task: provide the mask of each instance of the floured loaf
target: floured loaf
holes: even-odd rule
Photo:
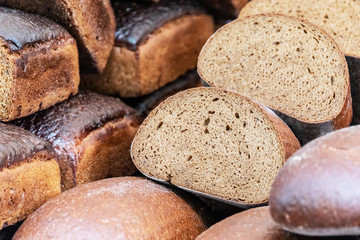
[[[131,152],[134,163],[142,173],[156,180],[165,181],[180,187],[245,205],[264,203],[268,200],[270,188],[275,176],[287,157],[299,147],[299,143],[291,131],[275,114],[247,98],[235,93],[216,88],[206,88],[202,87],[183,91],[169,98],[152,111],[140,127],[133,141]]]

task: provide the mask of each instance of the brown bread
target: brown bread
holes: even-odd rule
[[[60,172],[59,167],[54,157],[54,152],[49,143],[48,143],[25,130],[15,126],[0,123],[0,209],[0,228],[14,224],[24,219],[49,199],[60,193]]]
[[[196,202],[189,202],[172,191],[162,186],[145,179],[134,177],[123,177],[103,180],[82,185],[63,193],[59,196],[47,202],[24,222],[14,236],[13,240],[28,239],[99,239],[170,239],[193,239],[208,227],[206,210]]]
[[[357,185],[360,178],[360,168],[359,151],[360,126],[355,126],[333,132],[311,142],[291,156],[281,170],[276,178],[272,187],[269,203],[273,219],[284,228],[292,232],[305,235],[323,236],[346,235],[360,235],[360,208],[359,204],[360,198],[360,191]]]
[[[131,160],[129,152],[130,146],[139,124],[139,120],[137,112],[119,100],[112,97],[105,96],[90,92],[82,92],[60,104],[46,110],[18,120],[13,123],[32,132],[36,135],[50,142],[53,146],[59,158],[62,177],[62,189],[66,190],[80,184],[105,178],[133,174],[136,170]]]
[[[0,113],[0,121],[8,121],[29,115],[35,112],[49,107],[68,98],[70,94],[74,94],[78,91],[79,79],[78,56],[76,42],[65,29],[48,19],[36,15],[25,13],[21,11],[4,8],[0,8],[0,79],[1,84]]]
[[[114,42],[115,26],[114,14],[112,9],[110,0],[94,0],[88,1],[66,0],[36,0],[32,1],[24,0],[0,0],[0,5],[18,9],[29,12],[45,16],[51,19],[66,28],[76,40],[79,50],[79,54],[82,73],[88,73],[100,72],[104,69]]]
[[[288,157],[301,146],[291,131],[273,112],[243,96],[236,93],[215,88],[206,88],[202,87],[183,91],[167,99],[151,112],[140,127],[132,143],[131,154],[136,167],[144,174],[152,179],[170,183],[177,186],[238,205],[245,206],[260,204],[267,202],[271,185],[278,171]]]
[[[201,77],[210,85],[236,91],[248,96],[265,105],[292,118],[292,120],[287,122],[296,135],[305,131],[310,136],[298,140],[303,144],[313,139],[330,131],[349,126],[352,116],[349,76],[346,60],[336,43],[322,30],[315,25],[290,17],[282,15],[266,14],[264,15],[255,15],[238,19],[226,25],[217,31],[207,42],[200,53],[198,64],[198,71]],[[315,128],[313,124],[319,124]]]

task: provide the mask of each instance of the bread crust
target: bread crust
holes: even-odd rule
[[[151,34],[145,42],[138,46],[135,52],[123,47],[114,47],[107,66],[102,74],[96,75],[84,76],[84,81],[83,86],[98,92],[125,97],[137,97],[145,95],[161,87],[174,80],[189,70],[195,68],[198,55],[202,46],[213,32],[214,25],[211,17],[204,14],[198,15],[186,15],[168,22]],[[154,55],[155,48],[157,54]]]
[[[228,18],[232,19],[237,17],[241,9],[247,4],[248,0],[227,0],[223,1],[219,0],[201,0],[202,3],[209,8],[216,17],[228,19]]]
[[[2,183],[0,187],[0,199],[2,199],[0,206],[2,210],[0,214],[0,228],[14,224],[19,221],[23,220],[44,203],[48,200],[60,194],[60,171],[57,162],[54,160],[53,155],[44,150],[37,153],[33,156],[26,159],[22,162],[10,168],[5,168],[0,171],[0,182]]]
[[[78,239],[84,238],[89,239],[178,239],[193,239],[208,227],[206,209],[194,199],[187,202],[188,198],[183,198],[168,189],[149,180],[135,177],[124,177],[103,180],[82,185],[70,190],[47,202],[26,220],[19,229],[13,239]]]
[[[104,69],[111,50],[114,43],[115,29],[115,19],[110,0],[94,0],[86,2],[81,2],[74,0],[38,0],[34,1],[14,0],[0,0],[0,5],[18,9],[28,12],[34,13],[48,17],[66,28],[70,33],[77,40],[80,56],[81,71],[87,73],[101,72]]]
[[[360,57],[349,56],[345,56],[346,58],[349,70],[350,77],[351,93],[353,101],[352,103],[353,111],[353,115],[352,124],[355,125],[360,124]]]
[[[58,157],[62,176],[62,190],[66,190],[75,186],[78,184],[120,174],[132,174],[135,170],[130,160],[130,156],[129,152],[130,144],[140,123],[140,119],[136,111],[123,103],[118,99],[89,92],[80,92],[80,93],[64,102],[46,110],[18,120],[13,123],[30,131],[36,135],[50,142],[55,150]]]
[[[360,126],[354,126],[328,134],[311,142],[298,151],[291,157],[280,171],[275,180],[271,190],[271,194],[269,203],[272,217],[278,223],[285,229],[298,234],[314,236],[359,235],[360,231],[359,224],[360,209],[357,204],[360,197],[360,191],[355,186],[360,176],[358,156],[359,149],[357,141],[360,135]]]

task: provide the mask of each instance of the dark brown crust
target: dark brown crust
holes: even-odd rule
[[[80,55],[81,71],[88,73],[101,72],[105,66],[112,47],[114,42],[115,26],[115,19],[110,0],[94,0],[85,2],[73,0],[36,0],[32,1],[22,0],[0,0],[0,5],[18,9],[28,12],[34,13],[48,17],[66,28],[77,41]]]
[[[82,145],[82,141],[90,134],[97,129],[102,129],[109,121],[121,121],[126,118],[132,119],[133,128],[138,124],[137,112],[123,103],[118,99],[89,92],[80,92],[79,94],[53,107],[13,122],[15,124],[28,130],[38,136],[50,142],[53,146],[60,159],[60,167],[62,172],[63,180],[70,183],[65,185],[65,189],[75,186],[77,171],[77,166],[86,152]]]
[[[212,226],[196,238],[196,240],[221,240],[225,239],[230,240],[239,240],[237,239],[246,240],[356,240],[360,238],[356,237],[332,237],[320,238],[308,237],[292,234],[281,229],[272,219],[269,211],[269,207],[261,207],[242,212],[234,215]]]
[[[7,42],[9,49],[13,51],[22,49],[25,45],[49,41],[53,39],[67,38],[71,38],[70,34],[62,27],[54,22],[44,17],[33,14],[26,13],[18,10],[11,9],[0,7],[0,20],[1,24],[0,29],[0,37],[2,37],[5,42]]]
[[[79,74],[77,49],[75,40],[72,37],[67,39],[54,39],[46,42],[38,43],[34,45],[27,45],[20,50],[16,51],[9,51],[9,56],[15,67],[14,77],[12,89],[13,102],[8,116],[4,116],[1,120],[8,121],[29,115],[35,112],[49,107],[68,98],[71,95],[77,93],[80,79]]]
[[[54,151],[49,143],[45,141],[31,133],[21,128],[8,124],[0,123],[0,171],[4,168],[11,168],[23,162],[25,162],[36,154],[42,152],[53,155]]]
[[[125,0],[122,0],[113,2],[113,6],[115,14],[117,27],[115,35],[115,46],[126,47],[130,50],[135,51],[137,50],[139,45],[146,40],[151,33],[166,23],[174,19],[190,14],[202,14],[206,13],[205,9],[197,2],[193,0],[165,0],[155,3]]]
[[[124,177],[103,180],[79,186],[64,193],[46,203],[41,207],[24,222],[15,235],[14,239],[74,239],[117,239],[121,238],[132,239],[193,239],[208,227],[206,221],[202,214],[207,214],[204,208],[191,202],[187,203],[188,198],[183,199],[173,192],[162,186],[145,179],[134,177]]]
[[[297,233],[308,235],[356,235],[360,234],[360,209],[359,205],[360,197],[360,192],[357,186],[360,178],[359,157],[360,149],[358,143],[360,136],[360,126],[355,126],[334,132],[313,141],[305,146],[291,157],[288,160],[277,176],[273,185],[269,202],[271,209],[271,214],[275,221],[288,229]]]
[[[124,102],[131,106],[135,108],[145,117],[157,106],[163,101],[167,98],[173,95],[178,92],[189,88],[198,87],[202,86],[202,84],[196,70],[191,70],[184,75],[178,78],[178,79],[151,93],[142,97],[137,98],[133,98],[123,99]]]
[[[239,13],[241,9],[248,1],[249,0],[201,0],[202,3],[211,10],[211,11],[217,18],[228,19],[226,18],[232,19],[236,18]]]
[[[351,93],[353,101],[352,108],[353,106],[353,116],[352,125],[355,125],[360,124],[360,58],[358,57],[349,56],[345,56],[346,58],[349,70],[350,78],[351,89]]]
[[[322,123],[318,123],[316,124],[303,122],[296,119],[278,111],[273,111],[284,121],[285,121],[298,139],[302,146],[309,142],[317,138],[339,129],[347,127],[350,125],[352,118],[353,111],[352,110],[352,101],[351,94],[349,89],[345,103],[339,115],[333,120]]]

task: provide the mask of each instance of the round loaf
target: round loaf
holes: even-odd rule
[[[360,178],[360,147],[359,143],[360,135],[360,126],[355,126],[331,133],[315,140],[306,145],[290,157],[276,178],[272,187],[269,203],[272,217],[277,223],[281,224],[283,228],[298,234],[319,236],[338,235],[360,235],[360,189],[358,185]]]
[[[129,239],[193,239],[199,234],[206,229],[207,225],[206,219],[199,215],[205,213],[203,209],[196,205],[191,205],[172,191],[143,178],[131,177],[122,177],[103,180],[82,185],[63,193],[59,196],[49,201],[28,217],[16,233],[13,239]]]
[[[270,215],[269,207],[261,207],[238,213],[214,225],[197,237],[196,240],[224,240],[222,239],[231,240],[301,240],[331,240],[355,240],[360,238],[354,237],[324,238],[317,238],[301,236],[284,231],[273,221]]]

